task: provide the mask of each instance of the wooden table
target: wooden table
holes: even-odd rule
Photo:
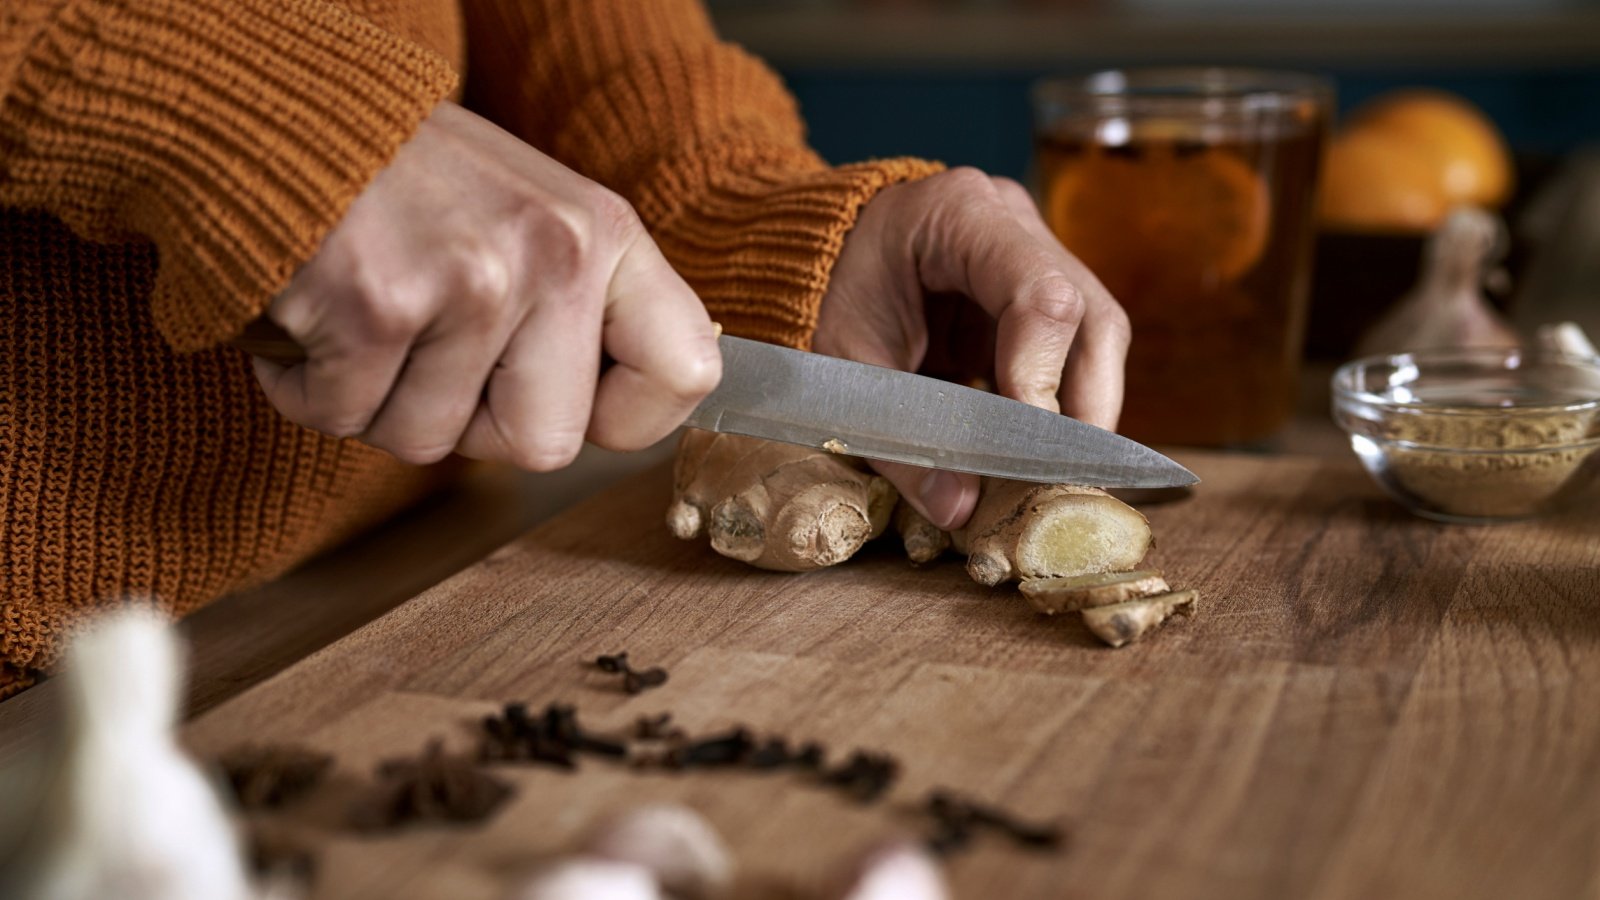
[[[485,466],[458,484],[363,535],[312,560],[272,582],[224,597],[187,618],[181,625],[191,645],[188,713],[195,716],[255,685],[458,572],[529,529],[620,480],[669,459],[675,437],[644,451],[622,455],[587,446],[574,465],[558,472],[537,474]],[[1313,362],[1303,368],[1295,416],[1267,452],[1339,456],[1349,453],[1347,442],[1328,417],[1330,364]],[[0,704],[0,763],[58,707],[58,686],[48,682]]]
[[[1071,617],[1040,618],[1012,591],[976,587],[953,561],[915,570],[884,547],[839,568],[796,578],[755,572],[670,537],[659,522],[667,496],[664,470],[643,475],[550,521],[367,626],[197,718],[186,735],[204,753],[248,739],[294,740],[335,753],[346,786],[384,757],[413,753],[433,734],[466,747],[476,718],[506,700],[576,702],[588,726],[621,729],[641,714],[669,710],[695,731],[744,722],[756,729],[893,753],[905,774],[886,803],[861,808],[794,775],[717,772],[652,775],[589,759],[575,775],[538,767],[502,769],[519,794],[484,827],[429,827],[375,839],[334,829],[340,786],[291,817],[320,843],[319,897],[497,897],[526,867],[563,850],[596,815],[648,800],[682,801],[703,812],[730,841],[756,897],[811,889],[827,871],[873,841],[918,827],[910,810],[930,787],[947,786],[1070,826],[1066,851],[1042,855],[986,840],[947,869],[958,897],[1563,898],[1600,895],[1600,525],[1589,510],[1546,521],[1480,528],[1442,526],[1413,518],[1386,501],[1350,459],[1182,454],[1205,483],[1190,499],[1148,509],[1160,545],[1149,560],[1204,597],[1199,616],[1121,651],[1098,646]],[[672,671],[666,687],[632,698],[583,661],[619,649]]]

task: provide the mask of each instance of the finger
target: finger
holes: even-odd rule
[[[394,330],[372,334],[370,340],[356,345],[324,339],[315,323],[303,323],[296,311],[312,305],[302,289],[291,288],[275,301],[268,314],[306,350],[306,362],[286,367],[255,357],[253,370],[269,402],[290,421],[334,436],[349,437],[364,432],[381,409],[405,362],[411,336]]]
[[[498,254],[458,248],[460,263],[445,270],[447,277],[436,287],[441,297],[424,307],[436,309],[429,327],[412,346],[405,365],[378,414],[361,438],[366,442],[412,464],[427,464],[439,461],[455,450],[478,406],[494,363],[501,355],[510,327],[512,278]]]
[[[980,480],[977,475],[940,470],[872,459],[870,466],[894,485],[902,497],[927,519],[942,530],[948,531],[964,526],[977,505],[980,489]]]
[[[1074,273],[1078,283],[1088,287],[1089,300],[1082,323],[1069,355],[1065,375],[1058,394],[1062,413],[1111,431],[1116,427],[1124,395],[1125,365],[1132,332],[1126,314],[1087,268],[1059,244],[1027,191],[1019,183],[998,177],[995,184],[1002,200],[1027,230],[1048,247],[1058,248],[1066,258],[1061,265]]]
[[[1125,365],[1130,342],[1131,330],[1126,316],[1117,305],[1095,306],[1087,313],[1069,358],[1060,396],[1062,413],[1107,430],[1116,430],[1124,394]]]
[[[493,365],[501,350],[491,334],[458,329],[422,340],[414,345],[396,384],[370,427],[360,436],[365,443],[387,451],[402,461],[421,466],[437,462],[456,450],[478,406]]]
[[[1032,236],[1002,202],[988,177],[979,173],[967,188],[951,193],[966,199],[927,219],[915,238],[922,279],[927,289],[962,291],[997,319],[996,376],[998,389],[1008,396],[1053,411],[1060,409],[1057,396],[1068,353],[1083,313],[1083,296],[1059,263],[1061,258]],[[987,203],[973,204],[973,196],[987,198]]]
[[[534,303],[512,334],[493,369],[484,396],[459,443],[459,453],[473,458],[502,461],[535,472],[555,471],[571,463],[580,452],[593,406],[601,361],[599,353],[603,306],[594,295],[603,289],[598,285],[586,285]]]
[[[966,473],[958,473],[887,461],[869,460],[869,466],[892,483],[900,494],[922,515],[939,528],[949,530],[964,526],[976,505],[980,488],[980,477]],[[851,358],[859,362],[891,368],[900,368],[893,355],[882,343],[863,344]]]
[[[714,328],[700,300],[669,265],[652,240],[640,229],[620,260],[609,285],[603,332],[604,349],[616,363],[601,377],[587,434],[596,445],[613,450],[638,450],[649,446],[669,435],[720,382],[722,362]]]
[[[1060,276],[1053,275],[1023,288],[1017,300],[1005,308],[997,324],[996,345],[996,384],[1002,394],[1051,411],[1059,411],[1059,395],[1065,364],[1082,318],[1083,301],[1075,286]]]

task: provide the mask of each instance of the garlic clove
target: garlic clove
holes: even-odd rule
[[[662,804],[635,808],[602,823],[583,842],[583,853],[594,858],[634,864],[651,872],[662,888],[675,897],[697,900],[717,896],[726,891],[733,875],[732,858],[716,831],[698,814],[685,806]]]
[[[579,858],[563,862],[543,871],[514,895],[515,900],[663,900],[663,895],[649,870],[637,864],[605,860]]]

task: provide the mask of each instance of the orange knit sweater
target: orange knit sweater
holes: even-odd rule
[[[246,355],[223,344],[262,310],[436,102],[463,89],[467,105],[632,201],[668,256],[729,331],[798,346],[808,343],[829,270],[859,207],[883,186],[928,173],[932,165],[904,159],[830,169],[806,147],[793,102],[771,71],[735,47],[719,43],[696,0],[143,0],[7,0],[0,12],[0,698],[19,690],[56,663],[56,638],[83,614],[131,595],[148,595],[180,614],[247,583],[264,580],[399,509],[438,479],[359,444],[310,433],[279,418],[256,388]]]

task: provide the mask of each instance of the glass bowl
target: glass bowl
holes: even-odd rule
[[[1350,435],[1352,448],[1378,484],[1413,513],[1441,521],[1479,523],[1530,517],[1554,510],[1585,491],[1600,469],[1600,360],[1531,350],[1468,349],[1419,352],[1367,358],[1345,364],[1335,373],[1332,384],[1335,421]]]

